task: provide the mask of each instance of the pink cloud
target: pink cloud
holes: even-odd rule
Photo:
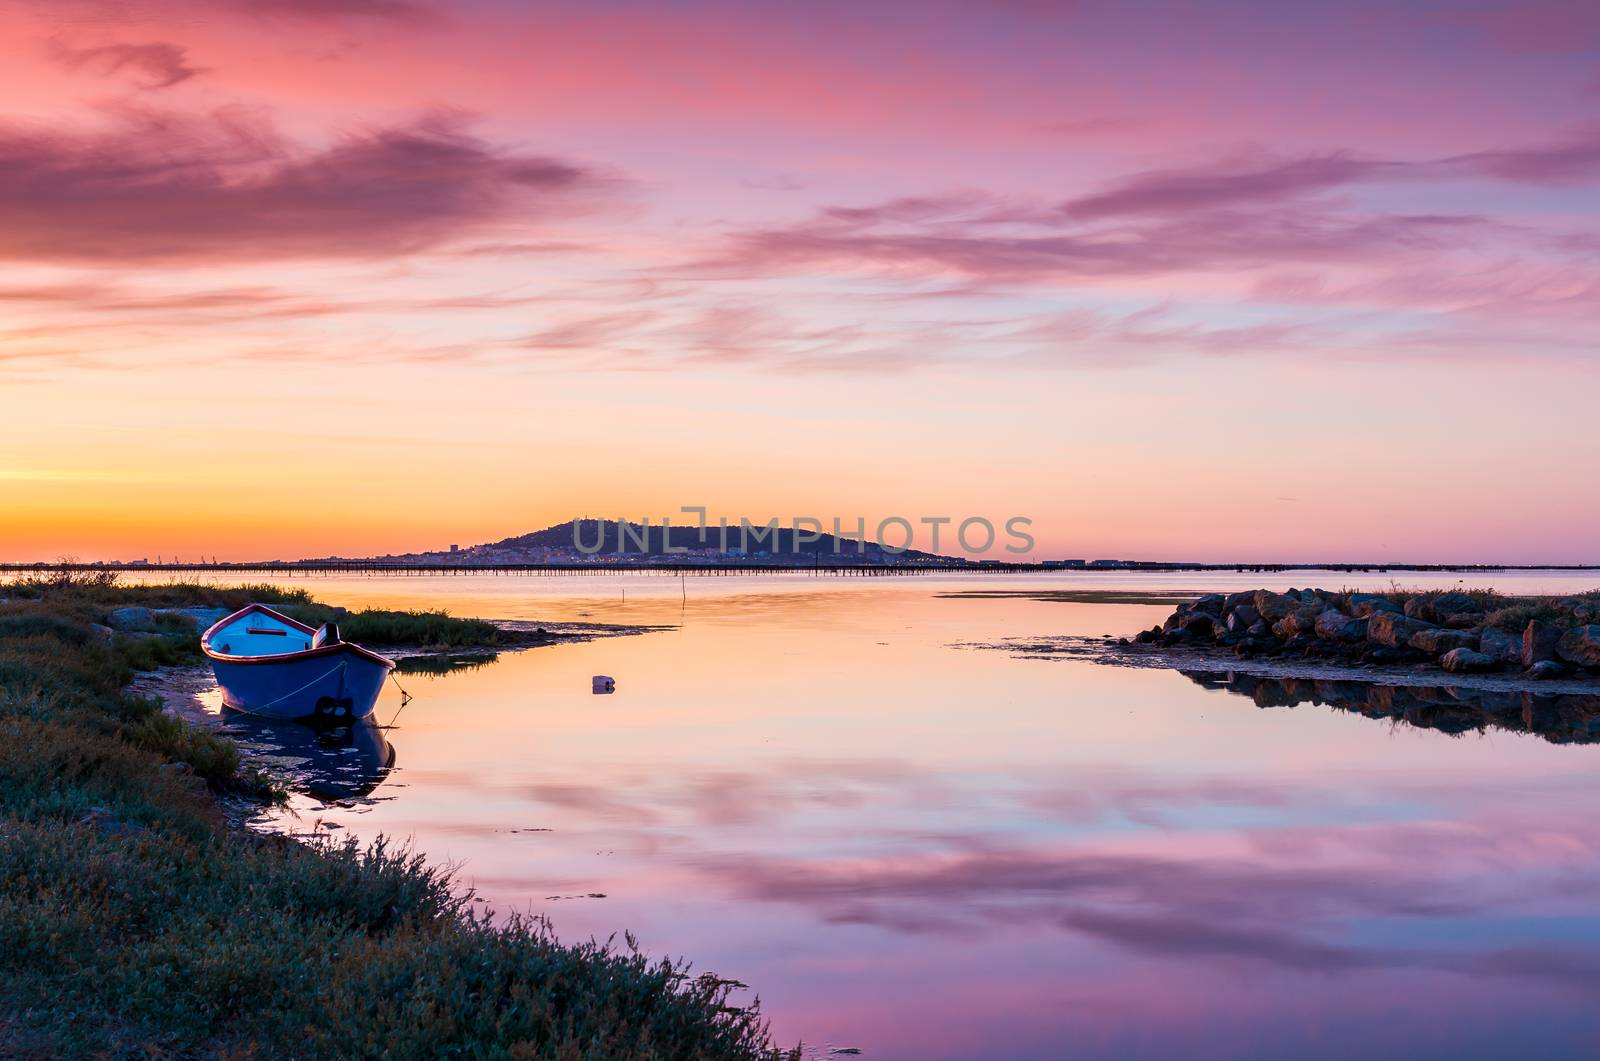
[[[1216,207],[1169,214],[1171,200],[1163,195],[1153,217],[1091,225],[1062,214],[1010,210],[1001,199],[964,198],[899,200],[866,208],[831,208],[801,225],[737,233],[728,254],[712,263],[731,271],[756,272],[813,266],[877,268],[926,275],[957,275],[994,281],[1044,281],[1117,275],[1156,275],[1208,268],[1247,268],[1284,260],[1340,261],[1403,249],[1434,248],[1455,243],[1485,222],[1481,217],[1444,215],[1371,215],[1298,205],[1265,209],[1221,208],[1240,194],[1215,192]]]
[[[55,40],[51,47],[51,55],[57,62],[72,68],[88,68],[104,75],[125,73],[133,76],[141,88],[148,90],[168,88],[194,77],[204,71],[189,61],[186,48],[170,42],[162,41],[134,44],[121,43],[85,48],[72,48]]]
[[[1180,213],[1239,205],[1255,205],[1347,185],[1382,172],[1389,164],[1356,158],[1344,152],[1251,166],[1162,171],[1136,175],[1106,191],[1073,199],[1063,205],[1067,214],[1090,220],[1114,216]]]
[[[439,117],[344,136],[324,148],[308,149],[284,141],[271,128],[228,111],[203,118],[132,112],[107,132],[85,133],[12,125],[0,128],[0,259],[100,263],[146,260],[191,261],[253,261],[289,258],[357,258],[417,251],[472,234],[499,220],[545,216],[562,204],[568,209],[609,182],[591,170],[560,159],[508,152],[466,133],[457,118]]]

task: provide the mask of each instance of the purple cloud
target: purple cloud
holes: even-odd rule
[[[151,90],[167,88],[192,78],[205,71],[189,62],[186,49],[170,42],[161,41],[137,44],[120,43],[81,49],[73,48],[58,41],[51,41],[51,55],[56,61],[71,68],[88,68],[104,75],[123,73],[131,75],[142,89]]]
[[[433,117],[406,125],[347,135],[320,149],[306,150],[282,141],[271,129],[227,112],[203,120],[151,113],[127,116],[122,126],[97,135],[15,126],[0,127],[0,259],[101,263],[147,260],[203,261],[302,258],[357,258],[410,253],[445,243],[511,217],[534,218],[577,206],[581,196],[612,183],[585,168],[556,158],[511,153],[465,133],[458,118]]]
[[[377,19],[406,20],[431,17],[437,13],[429,6],[409,0],[240,0],[240,6],[255,12],[278,13],[313,19],[352,17]]]
[[[1463,155],[1441,161],[1438,165],[1443,168],[1454,167],[1466,172],[1509,181],[1536,183],[1585,180],[1600,176],[1600,136],[1593,133],[1561,143],[1528,148],[1485,151]]]
[[[1359,159],[1342,152],[1250,167],[1158,171],[1136,175],[1103,192],[1070,200],[1062,207],[1073,218],[1092,219],[1131,215],[1173,214],[1240,205],[1256,205],[1338,187],[1378,176],[1396,164]]]
[[[1342,261],[1403,249],[1433,249],[1455,242],[1486,219],[1463,215],[1361,215],[1291,204],[1269,210],[1222,209],[1229,196],[1214,191],[1212,208],[1188,212],[1160,210],[1156,216],[1111,224],[1094,224],[1012,208],[999,199],[986,200],[979,210],[971,198],[900,200],[869,207],[827,210],[810,221],[786,228],[751,231],[736,235],[728,255],[709,264],[736,272],[755,273],[818,264],[879,268],[895,271],[954,273],[987,281],[1040,280],[1165,273],[1204,268],[1246,268],[1285,260]]]

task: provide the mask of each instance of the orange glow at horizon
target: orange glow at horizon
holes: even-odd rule
[[[408,552],[493,541],[581,516],[656,520],[697,504],[736,520],[1031,519],[1037,557],[1226,561],[1599,562],[1600,489],[1579,458],[1597,388],[1591,220],[1599,178],[1580,54],[1537,50],[1541,15],[1527,12],[1527,39],[1487,25],[1340,17],[1311,5],[1284,20],[1242,7],[1198,21],[1174,8],[1175,38],[1097,5],[887,5],[786,15],[710,0],[602,14],[570,4],[223,5],[167,0],[147,5],[16,6],[0,13],[11,93],[0,119],[0,561],[211,556],[235,560]],[[1369,55],[1357,84],[1338,54]]]

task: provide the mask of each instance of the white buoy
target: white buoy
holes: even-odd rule
[[[612,677],[603,675],[595,675],[592,680],[593,684],[593,693],[598,694],[615,692],[615,681]]]

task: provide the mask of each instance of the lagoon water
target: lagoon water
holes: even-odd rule
[[[753,985],[781,1043],[803,1039],[814,1056],[854,1047],[870,1058],[1475,1057],[1590,1055],[1600,1049],[1600,814],[1600,747],[1496,730],[1453,735],[1313,704],[1269,708],[1170,671],[1026,658],[960,644],[1056,634],[1132,634],[1171,608],[942,596],[971,589],[1235,589],[1254,584],[1388,586],[1388,577],[1208,573],[1037,578],[595,577],[301,578],[320,599],[349,606],[436,607],[487,617],[670,625],[664,631],[505,654],[489,667],[401,679],[414,696],[390,733],[397,764],[366,801],[325,802],[303,795],[275,827],[409,838],[432,859],[452,862],[494,909],[542,912],[564,939],[635,934],[641,947]],[[1592,589],[1592,575],[1543,574],[1468,578],[1508,592]],[[595,673],[618,679],[612,695],[591,693]],[[378,707],[386,723],[401,706],[392,688]]]

